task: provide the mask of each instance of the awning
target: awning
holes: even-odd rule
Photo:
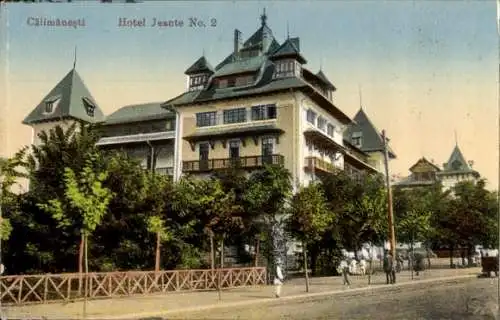
[[[98,146],[113,145],[118,144],[135,143],[139,142],[169,140],[175,138],[175,131],[165,131],[163,132],[159,132],[143,134],[138,134],[118,136],[101,138],[97,143]]]

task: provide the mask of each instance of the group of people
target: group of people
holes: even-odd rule
[[[341,261],[337,269],[338,273],[342,274],[343,284],[349,288],[351,284],[350,278],[350,274],[355,273],[363,275],[366,273],[366,262],[363,258],[359,262],[354,259],[344,257]],[[385,250],[383,260],[383,269],[386,276],[386,284],[396,284],[396,273],[401,271],[403,266],[403,259],[401,255],[397,255],[395,259],[393,259],[392,252],[388,250]],[[283,273],[279,263],[277,263],[274,277],[275,295],[278,299],[281,295],[281,290],[284,280]],[[413,267],[417,274],[417,277],[419,271],[423,270],[423,259],[416,255],[414,261]],[[409,257],[409,265],[411,263],[412,257]]]

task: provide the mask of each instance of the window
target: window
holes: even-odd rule
[[[45,113],[52,113],[55,109],[59,103],[60,99],[60,96],[55,96],[57,97],[52,97],[47,99],[45,102],[44,114]]]
[[[317,116],[315,112],[309,109],[308,111],[307,109],[307,121],[312,124],[314,125],[315,124],[316,116]]]
[[[229,157],[232,159],[238,159],[240,156],[240,141],[236,140],[232,140],[234,141],[230,141],[229,146]]]
[[[86,111],[87,115],[90,117],[94,117],[95,106],[90,99],[89,99],[85,97],[83,98],[82,98]]]
[[[49,101],[45,102],[45,113],[52,113],[54,108],[53,109],[54,102],[52,101]]]
[[[236,78],[235,86],[243,86],[252,84],[254,80],[253,76],[241,76]]]
[[[277,109],[275,104],[269,104],[267,105],[263,105],[253,106],[252,109],[252,120],[255,121],[261,120],[276,119],[277,115]]]
[[[327,120],[324,118],[320,116],[318,119],[318,125],[317,125],[320,130],[325,131],[327,123]]]
[[[199,127],[215,126],[216,124],[216,112],[206,112],[202,113],[197,113],[196,116],[196,126]]]
[[[327,135],[331,137],[335,136],[334,135],[335,128],[332,124],[328,124],[327,129]]]
[[[198,76],[194,76],[190,77],[190,83],[189,85],[190,89],[195,90],[202,89],[206,83],[208,79],[208,76],[206,75],[196,75]]]
[[[218,82],[218,88],[226,88],[228,85],[228,83],[227,79],[219,79]]]
[[[273,137],[265,137],[267,138],[262,138],[262,144],[261,142],[262,152],[262,163],[265,164],[272,164],[273,162],[274,147],[275,143],[275,138]]]
[[[209,168],[209,151],[210,147],[209,143],[205,143],[207,142],[203,143],[200,143],[199,146],[199,166],[200,170],[208,170]]]
[[[174,130],[174,121],[172,120],[168,120],[165,125],[165,130],[169,131]]]
[[[360,132],[354,132],[352,135],[351,140],[353,145],[359,148],[360,147],[362,146],[362,133]]]
[[[244,108],[237,108],[239,109],[226,110],[225,109],[223,113],[224,117],[224,124],[238,123],[245,122],[246,120],[246,109]]]
[[[283,60],[285,61],[280,61],[276,62],[274,74],[274,78],[289,77],[291,77],[295,75],[295,61],[293,60]]]
[[[234,87],[236,82],[236,79],[234,78],[230,78],[227,80],[228,86],[229,87]]]

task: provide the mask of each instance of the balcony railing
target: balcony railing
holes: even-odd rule
[[[315,157],[306,157],[306,165],[305,169],[309,171],[316,170],[318,170],[329,173],[333,173],[336,169],[334,165],[323,160]]]
[[[173,169],[175,169],[172,167],[159,167],[155,169],[155,173],[159,174],[160,175],[168,175],[172,176],[174,171]]]
[[[235,158],[214,159],[193,161],[183,161],[183,172],[204,172],[221,169],[236,168],[246,169],[250,169],[262,167],[267,164],[268,165],[284,165],[284,157],[281,155],[273,155],[265,156],[259,155],[261,156],[250,156]]]

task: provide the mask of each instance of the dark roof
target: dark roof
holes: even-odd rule
[[[409,170],[409,171],[413,172],[414,168],[422,164],[425,164],[430,166],[436,170],[434,171],[441,171],[441,169],[436,165],[431,162],[424,157],[423,157],[417,161]]]
[[[185,71],[185,75],[190,75],[200,73],[205,73],[205,72],[209,73],[213,73],[214,71],[213,67],[211,65],[206,59],[203,55],[191,66]]]
[[[255,72],[260,69],[263,64],[268,59],[264,56],[254,56],[256,57],[251,57],[234,61],[226,64],[219,69],[215,72],[214,77],[220,77],[230,75],[234,75],[249,72]]]
[[[460,170],[467,171],[471,169],[468,164],[466,160],[458,146],[456,144],[449,159],[447,163],[444,164],[444,171],[455,171]]]
[[[334,86],[322,71],[321,69],[316,75],[327,87],[327,88],[332,90],[336,90],[335,86]]]
[[[253,95],[267,94],[272,92],[287,91],[291,89],[301,90],[307,93],[319,104],[323,104],[324,108],[336,116],[343,123],[348,124],[353,121],[342,111],[313,87],[302,79],[294,77],[275,79],[271,79],[274,71],[274,65],[268,60],[264,62],[263,71],[259,80],[253,86],[241,87],[234,87],[219,89],[214,86],[210,86],[204,90],[194,91],[190,91],[180,95],[164,103],[162,106],[167,108],[172,107],[184,106],[189,104],[211,102],[216,100],[233,99],[245,97]]]
[[[286,58],[288,57],[293,58],[300,62],[302,64],[308,63],[307,62],[307,60],[301,55],[299,49],[294,44],[298,42],[298,37],[296,41],[291,41],[291,39],[287,39],[270,57],[271,60],[273,60],[281,58]]]
[[[443,165],[443,171],[438,174],[443,175],[452,175],[457,174],[470,173],[474,175],[475,177],[479,177],[479,173],[471,168],[462,153],[457,144],[455,146],[449,159],[448,162]]]
[[[106,118],[104,125],[131,123],[143,121],[164,119],[176,117],[173,111],[162,108],[160,102],[155,102],[153,103],[149,103],[125,106],[119,109],[108,116]]]
[[[91,123],[103,122],[104,116],[94,99],[76,70],[72,69],[42,100],[24,120],[23,123],[28,125],[40,122],[51,121],[71,118],[85,121]],[[94,106],[94,116],[92,117],[87,114],[86,107],[87,102]],[[45,113],[45,107],[47,102],[54,102],[54,110],[50,113]]]
[[[362,108],[357,112],[354,118],[354,123],[348,126],[344,134],[344,138],[351,141],[352,134],[355,132],[362,132],[362,144],[360,148],[362,151],[366,152],[383,151],[383,139],[381,134],[368,117]],[[389,158],[396,158],[395,154],[389,146],[388,147]]]

